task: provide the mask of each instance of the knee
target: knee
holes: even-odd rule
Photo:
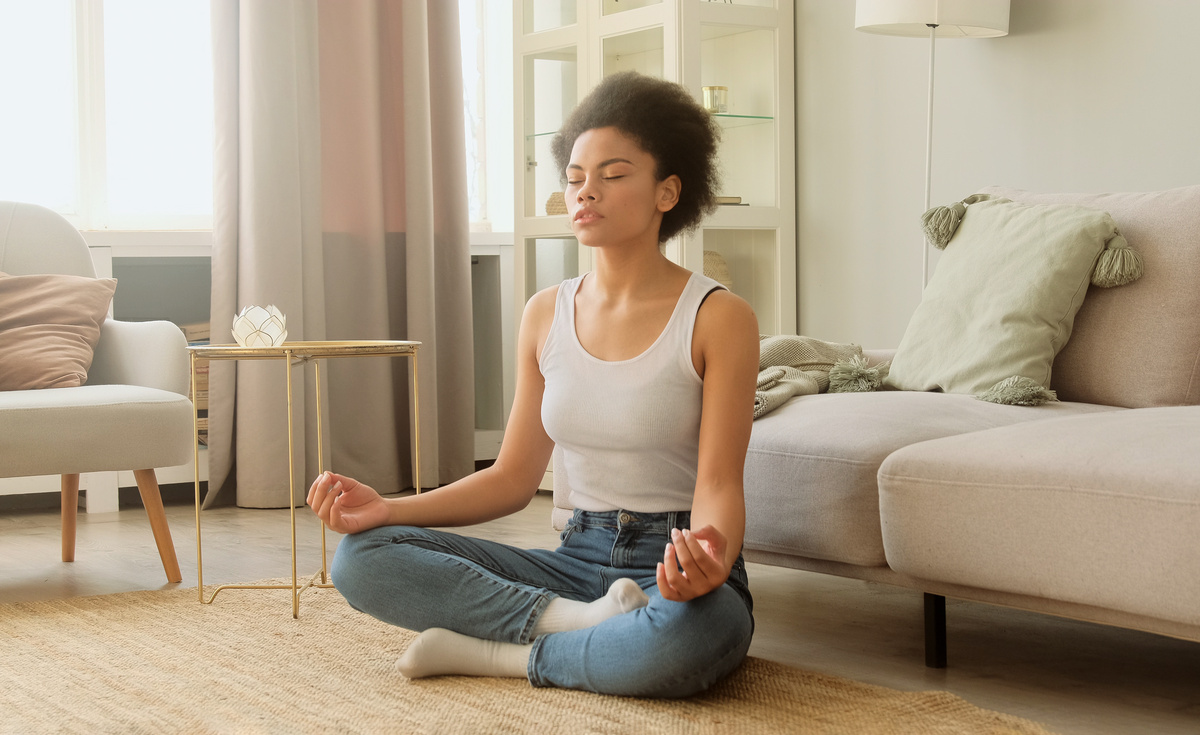
[[[339,543],[335,551],[330,570],[333,584],[352,606],[358,607],[357,602],[365,591],[377,585],[378,579],[377,557],[381,550],[395,545],[395,528],[382,527],[344,536]]]
[[[689,696],[704,691],[737,668],[748,652],[753,632],[752,617],[738,594],[727,586],[704,597],[685,603],[671,603],[683,609],[669,621],[659,635],[654,636],[651,646],[653,651],[647,660],[652,662],[658,674],[655,678],[657,690],[651,696],[678,698]]]

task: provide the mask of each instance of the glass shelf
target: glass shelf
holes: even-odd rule
[[[768,116],[734,115],[720,113],[712,116],[717,119],[722,129],[731,129],[754,125],[762,125],[774,122],[774,117]]]

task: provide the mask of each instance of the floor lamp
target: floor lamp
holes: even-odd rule
[[[927,119],[925,190],[925,211],[930,208],[933,131],[934,58],[935,38],[987,38],[1008,35],[1010,0],[857,0],[855,26],[857,30],[882,35],[925,37],[929,38],[929,73]],[[928,240],[922,244],[922,290],[928,281]]]

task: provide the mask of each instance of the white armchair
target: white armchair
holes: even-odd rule
[[[184,464],[191,459],[195,440],[191,402],[187,399],[189,376],[186,342],[179,328],[168,322],[121,322],[108,319],[103,323],[85,384],[78,387],[0,391],[0,478],[55,474],[62,475],[62,561],[74,561],[80,473],[133,469],[168,581],[180,582],[181,576],[154,469]],[[52,210],[32,204],[0,202],[0,272],[11,275],[60,274],[96,277],[85,241],[70,223]]]

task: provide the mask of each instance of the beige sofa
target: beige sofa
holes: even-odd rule
[[[747,519],[745,550],[747,560],[905,586],[926,593],[926,664],[945,666],[945,597],[993,603],[1200,641],[1200,185],[1153,193],[1084,195],[1042,194],[995,188],[986,192],[1028,203],[1073,203],[1107,210],[1145,262],[1145,277],[1122,288],[1090,290],[1077,316],[1072,337],[1054,361],[1052,385],[1062,402],[1033,407],[997,405],[963,395],[891,391],[800,396],[755,422],[745,472]]]

